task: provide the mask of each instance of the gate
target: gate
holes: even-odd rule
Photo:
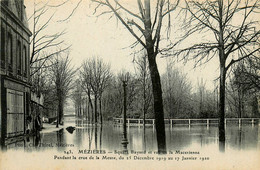
[[[24,133],[24,93],[15,90],[7,89],[7,137],[12,137],[25,134]]]

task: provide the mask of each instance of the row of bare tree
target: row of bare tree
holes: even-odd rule
[[[87,95],[92,111],[92,120],[94,116],[94,122],[97,123],[98,121],[98,117],[99,117],[101,124],[103,120],[102,105],[102,96],[104,91],[107,87],[110,79],[111,77],[110,65],[105,63],[104,63],[102,59],[97,57],[94,57],[90,59],[85,61],[82,66],[82,69],[80,73],[80,79],[81,85],[83,89]],[[94,113],[93,111],[92,96],[94,96]],[[99,113],[98,110],[98,102],[99,104]],[[88,115],[90,115],[89,112]]]
[[[231,66],[241,61],[250,57],[255,57],[259,56],[259,30],[257,26],[258,21],[253,14],[259,12],[259,0],[252,1],[248,0],[241,1],[237,0],[223,1],[225,0],[186,1],[183,3],[178,0],[174,2],[167,0],[157,0],[154,4],[149,0],[138,0],[134,10],[133,4],[129,5],[126,3],[120,2],[116,0],[112,1],[106,0],[93,0],[97,5],[97,9],[100,9],[100,14],[108,14],[112,13],[122,24],[137,41],[146,50],[149,63],[149,68],[151,77],[154,101],[154,112],[155,116],[158,147],[159,152],[164,152],[166,149],[165,137],[164,116],[161,82],[156,62],[156,55],[165,53],[169,56],[177,57],[178,56],[185,59],[194,59],[197,63],[202,62],[206,62],[213,58],[218,58],[220,71],[219,86],[219,116],[220,120],[219,127],[219,139],[225,142],[225,131],[224,127],[225,109],[225,88],[227,74]],[[162,32],[163,25],[165,24],[164,19],[168,15],[168,25],[167,30],[170,30],[171,20],[170,14],[179,9],[186,15],[180,15],[178,20],[183,19],[183,29],[185,32],[177,42],[175,37],[175,43],[160,49],[160,43],[163,37]],[[101,10],[102,7],[108,11]],[[190,36],[194,43],[192,43]],[[196,36],[196,41],[194,42]]]
[[[100,58],[94,57],[85,61],[82,65],[79,75],[80,79],[73,83],[73,80],[76,74],[76,70],[70,67],[70,62],[67,54],[66,57],[59,56],[53,61],[57,62],[43,73],[35,75],[33,80],[41,84],[41,91],[44,95],[45,99],[45,107],[49,112],[51,108],[56,111],[59,123],[63,122],[62,121],[64,105],[72,89],[73,91],[72,96],[75,106],[77,115],[88,120],[93,123],[103,123],[103,119],[106,120],[113,117],[122,117],[123,109],[123,91],[122,80],[123,74],[115,75],[110,72],[109,64],[105,64]],[[218,93],[216,90],[210,91],[206,89],[206,84],[203,79],[199,81],[197,86],[192,85],[190,81],[187,79],[186,75],[169,63],[165,72],[162,76],[162,86],[164,103],[165,107],[164,110],[166,118],[201,118],[218,117],[217,111],[218,109]],[[229,82],[227,86],[228,93],[227,100],[228,106],[226,106],[228,117],[259,117],[257,99],[257,93],[259,90],[258,84],[255,84],[255,77],[241,76],[241,71],[246,75],[250,74],[255,75],[255,72],[249,72],[244,68],[249,65],[239,65],[230,76]],[[127,116],[135,118],[154,118],[152,104],[152,98],[151,81],[146,68],[145,55],[138,58],[136,62],[136,73],[130,75],[127,84]],[[244,101],[252,101],[247,103]],[[240,72],[239,77],[237,72]]]
[[[162,76],[162,86],[164,106],[164,114],[165,118],[218,118],[218,96],[219,96],[217,86],[213,89],[209,90],[206,83],[203,79],[204,78],[198,79],[197,84],[191,83],[186,74],[172,64],[168,63],[166,71]],[[106,87],[102,91],[102,98],[95,99],[95,91],[92,90],[91,85],[87,90],[88,84],[84,81],[78,81],[77,86],[73,93],[73,97],[77,115],[94,123],[102,123],[102,120],[108,120],[114,117],[118,117],[122,118],[123,112],[123,103],[124,99],[123,84],[123,79],[124,75],[121,73],[117,75],[110,73],[106,80]],[[144,69],[147,65],[145,55],[137,58],[135,65],[136,65],[135,73],[130,74],[127,83],[127,118],[154,118],[152,104],[152,97],[151,80],[148,73],[148,69]],[[228,80],[227,87],[227,102],[226,111],[227,117],[258,117],[257,105],[250,103],[245,103],[241,106],[242,100],[246,100],[255,102],[258,90],[258,86],[253,83],[251,78],[246,77],[248,83],[244,86],[245,80],[238,76],[236,71],[232,72]],[[82,69],[81,76],[92,74],[93,69]],[[92,58],[91,62],[87,61],[87,64],[96,66],[95,62],[97,58]],[[103,70],[105,64],[99,64],[99,70]],[[239,97],[243,85],[243,98]],[[97,104],[93,106],[92,99],[97,100]],[[101,78],[103,76],[93,76],[97,79]],[[98,121],[93,120],[96,116],[99,117]],[[96,87],[101,87],[101,86],[96,83]],[[242,106],[248,109],[241,109]],[[250,74],[249,72],[245,72],[245,74]],[[101,82],[96,80],[92,82]],[[241,66],[234,70],[240,69]],[[255,98],[252,98],[252,93]],[[94,66],[88,66],[92,68]]]
[[[218,111],[220,120],[219,127],[219,140],[225,141],[225,130],[224,126],[226,95],[226,79],[233,66],[242,61],[259,57],[259,30],[258,26],[259,20],[255,16],[259,11],[259,0],[230,0],[226,1],[222,0],[187,1],[183,2],[178,1],[172,2],[169,0],[159,0],[152,2],[149,0],[137,0],[136,4],[114,0],[91,0],[97,5],[95,12],[101,11],[99,15],[113,14],[137,41],[131,47],[137,47],[137,43],[146,51],[153,98],[153,108],[156,126],[157,139],[159,152],[165,152],[166,148],[165,135],[164,114],[163,99],[161,83],[161,78],[158,71],[156,60],[157,56],[161,55],[188,60],[193,59],[197,64],[206,63],[213,58],[218,59],[219,71],[219,88]],[[99,114],[102,121],[102,113],[98,113],[96,105],[99,98],[100,107],[104,87],[98,89],[96,85],[101,83],[89,77],[96,76],[89,73],[86,74],[81,80],[86,87],[87,92],[93,93],[94,97],[95,113],[95,122],[97,122],[97,115]],[[181,21],[182,28],[183,32],[180,37],[170,35],[172,27],[171,23],[176,20]],[[50,43],[54,42],[55,38],[45,35],[37,40],[33,39],[33,44],[47,38],[47,44],[40,43],[39,49],[51,47]],[[35,59],[39,61],[47,59],[49,55],[43,56],[41,60],[36,54],[40,51],[35,49],[37,45],[33,45],[32,60]],[[90,67],[87,61],[83,67],[85,70],[99,71]],[[40,15],[34,15],[34,22],[36,25]],[[41,26],[39,30],[43,30],[48,23],[48,21]],[[34,37],[37,37],[39,31],[34,31]],[[161,45],[163,40],[166,40],[166,45]],[[54,36],[55,37],[62,35],[62,32]],[[145,102],[146,96],[144,93],[143,97]],[[179,12],[186,15],[177,15]],[[84,70],[82,70],[82,75],[84,75]],[[165,21],[166,17],[168,22]]]
[[[67,98],[68,98],[70,90],[72,89],[74,83],[72,81],[74,76],[77,70],[70,66],[69,51],[70,45],[66,45],[65,41],[63,37],[66,33],[66,29],[59,31],[50,31],[51,26],[59,22],[55,17],[55,13],[58,9],[63,7],[68,1],[63,2],[58,4],[54,2],[46,1],[47,2],[33,0],[35,1],[31,1],[33,8],[32,12],[28,19],[32,35],[30,43],[31,47],[30,56],[30,68],[31,82],[32,86],[31,90],[39,95],[44,95],[44,115],[50,117],[57,117],[57,127],[62,124],[63,118],[64,106]]]
[[[80,74],[80,80],[76,80],[79,84],[76,88],[73,94],[73,99],[77,109],[77,114],[85,117],[93,123],[98,123],[98,117],[101,124],[103,120],[103,113],[105,113],[106,118],[121,115],[121,111],[123,110],[123,91],[122,84],[124,77],[126,73],[123,71],[117,75],[114,75],[111,73],[109,64],[104,63],[101,58],[93,57],[83,63],[82,67]],[[152,103],[151,82],[148,72],[148,67],[147,60],[144,56],[139,58],[136,62],[136,68],[137,72],[138,72],[136,76],[129,74],[127,82],[127,106],[128,110],[137,110],[133,108],[133,103],[139,102],[138,103],[143,106],[141,110],[142,111],[144,119]],[[137,99],[136,96],[141,90],[137,91],[137,88],[142,90],[142,97]],[[92,99],[94,99],[94,103],[93,105]],[[82,103],[83,100],[86,103]],[[104,109],[101,109],[103,105]]]

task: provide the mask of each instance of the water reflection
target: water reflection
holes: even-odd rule
[[[146,151],[146,131],[145,133],[146,129],[144,125],[143,130],[143,151]]]
[[[93,137],[92,133],[93,135],[93,128],[88,128],[88,132],[89,144],[89,150],[91,149],[92,137]]]
[[[127,131],[126,126],[123,126],[123,135],[121,136],[123,136],[121,144],[122,144],[124,152],[125,151],[127,151],[128,140],[127,139]]]
[[[75,149],[102,150],[111,151],[117,150],[124,151],[130,150],[141,151],[157,151],[157,141],[154,126],[146,126],[144,129],[143,126],[128,126],[126,130],[122,126],[105,123],[103,126],[99,125],[89,124],[85,121],[80,120],[72,124],[71,121],[68,125],[76,128],[71,132],[66,129],[49,133],[41,133],[41,135],[37,137],[26,137],[20,142],[4,145],[1,149],[23,149],[27,151],[40,150],[51,150],[64,151],[64,148],[71,148],[71,146]],[[183,125],[166,126],[166,136],[167,150],[177,151],[175,150],[186,150],[197,151],[203,148],[211,147],[220,152],[226,152],[234,150],[260,150],[259,131],[259,125],[254,126],[245,124],[240,127],[237,125],[228,125],[226,128],[226,142],[219,141],[218,132],[218,127],[213,125],[207,126],[201,125],[181,126]],[[42,147],[43,144],[49,144],[54,147]]]
[[[57,138],[57,143],[59,147],[61,145],[63,140],[62,141],[63,138],[64,130],[62,129],[56,132]],[[70,133],[70,132],[69,131],[69,133]]]
[[[97,150],[97,124],[93,125],[96,127],[94,127],[95,131],[95,150]]]
[[[38,134],[34,137],[32,138],[36,139],[34,141],[34,145],[35,147],[39,147],[40,142],[41,138],[41,136],[42,135]]]
[[[103,125],[101,125],[100,130],[99,137],[100,141],[99,139],[99,143],[100,147],[99,145],[100,150],[102,150],[102,133]]]
[[[225,151],[225,141],[219,140],[219,152],[224,153]]]

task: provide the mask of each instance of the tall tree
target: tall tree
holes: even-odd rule
[[[225,87],[227,74],[231,66],[247,58],[256,57],[259,55],[259,27],[256,26],[259,22],[258,19],[253,14],[259,12],[259,0],[252,1],[248,0],[241,1],[239,0],[230,0],[226,1],[222,0],[217,0],[213,1],[207,0],[202,1],[186,1],[185,11],[188,12],[184,28],[188,29],[182,40],[189,40],[190,46],[177,51],[175,54],[181,54],[186,57],[190,56],[198,62],[206,62],[213,58],[217,57],[219,61],[220,74],[219,81],[219,116],[220,120],[219,127],[219,137],[220,141],[225,141],[225,131],[224,127],[225,111]],[[191,36],[200,38],[202,42],[195,42],[190,39]]]
[[[148,110],[151,104],[152,95],[151,90],[151,80],[149,75],[149,71],[148,62],[146,55],[145,54],[141,56],[136,60],[137,68],[138,75],[137,75],[140,82],[141,89],[142,93],[142,100],[143,110],[142,108],[143,114],[143,123],[145,128],[145,118]]]
[[[237,86],[242,86],[248,91],[250,90],[256,92],[260,90],[260,58],[258,57],[259,58],[254,58],[244,61],[246,62],[241,63],[235,68],[234,69],[233,76],[234,74],[234,79],[233,83]]]
[[[173,4],[168,1],[162,0],[158,0],[153,4],[148,0],[137,0],[137,3],[135,7],[131,6],[127,6],[128,1],[125,5],[117,0],[110,1],[108,0],[91,0],[97,4],[97,8],[104,7],[109,10],[101,13],[102,14],[106,14],[113,13],[116,17],[123,25],[136,40],[136,44],[140,43],[146,51],[149,64],[149,67],[152,84],[154,103],[154,109],[156,132],[157,136],[158,152],[161,153],[165,153],[166,149],[165,131],[164,116],[163,104],[161,84],[160,77],[156,61],[156,57],[160,51],[161,32],[162,28],[163,20],[168,15],[170,19],[170,13],[176,9],[179,0]]]
[[[53,8],[54,10],[65,4],[66,2],[59,4],[55,5],[51,5],[50,2],[39,2],[34,0],[33,3],[33,12],[31,16],[30,16],[28,20],[31,27],[32,33],[31,42],[30,40],[31,50],[30,61],[31,75],[33,75],[37,73],[40,69],[51,66],[51,62],[50,60],[57,54],[65,51],[70,47],[68,46],[61,47],[64,43],[64,41],[61,37],[65,34],[65,30],[59,31],[53,33],[52,34],[48,28],[53,24],[54,20],[54,16],[55,12],[54,13]]]
[[[75,106],[75,110],[76,116],[80,117],[82,116],[81,111],[82,109],[81,108],[83,103],[82,99],[83,101],[83,90],[81,86],[80,80],[78,79],[77,78],[75,88],[71,96],[71,97],[73,101]]]
[[[98,115],[98,99],[99,101],[99,111],[100,121],[102,124],[102,106],[101,108],[102,102],[102,95],[108,84],[108,82],[111,77],[110,69],[110,65],[106,64],[102,59],[97,57],[94,57],[90,59],[85,61],[82,66],[83,69],[81,73],[82,73],[83,81],[86,83],[84,84],[88,84],[92,91],[94,96],[95,118],[95,123],[97,123]]]
[[[110,65],[105,63],[102,63],[102,59],[101,62],[99,66],[100,71],[100,75],[98,76],[100,80],[99,87],[99,103],[100,119],[102,125],[103,121],[103,117],[102,106],[102,101],[103,93],[107,88],[108,87],[110,78],[112,77],[110,69]]]
[[[104,93],[103,98],[104,101],[103,102],[104,111],[106,115],[106,117],[110,118],[114,117],[118,117],[122,115],[123,107],[123,94],[122,83],[120,79],[118,77],[114,76],[113,76],[107,89]]]
[[[181,71],[180,69],[175,67],[170,61],[171,60],[167,60],[167,62],[166,73],[162,75],[162,80],[163,94],[165,106],[165,111],[168,118],[186,118],[190,116],[191,115],[190,113],[193,109],[190,108],[191,104],[191,85],[188,79],[186,74]]]
[[[92,93],[90,84],[89,80],[90,82],[90,77],[89,73],[84,72],[83,74],[81,70],[80,74],[81,78],[80,83],[82,90],[86,93],[88,100],[87,99],[87,104],[88,108],[87,109],[87,113],[88,117],[87,118],[90,123],[90,116],[91,118],[91,123],[94,123],[94,110],[93,103],[91,97],[91,93]],[[90,112],[90,108],[91,110],[91,115]]]
[[[63,117],[63,112],[65,101],[69,94],[69,92],[73,87],[72,85],[73,77],[76,72],[76,70],[70,66],[69,54],[66,54],[68,55],[64,58],[60,57],[62,56],[57,56],[54,61],[54,63],[52,67],[50,69],[51,80],[55,86],[55,91],[57,98],[58,103],[57,122],[57,126],[62,123]]]
[[[230,80],[227,85],[227,97],[228,103],[232,114],[232,111],[238,114],[237,117],[247,117],[251,115],[257,115],[257,111],[250,112],[253,111],[248,109],[252,106],[252,110],[255,107],[254,101],[257,96],[259,96],[259,82],[260,84],[259,73],[260,60],[258,57],[258,59],[248,62],[249,61],[239,63],[236,67],[233,68],[231,73]]]

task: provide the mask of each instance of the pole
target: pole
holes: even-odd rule
[[[123,126],[125,133],[126,131],[126,85],[127,87],[126,81],[123,81],[124,96],[124,106],[123,121]]]
[[[127,136],[126,121],[126,88],[127,84],[126,81],[128,80],[123,80],[123,84],[124,96],[124,106],[123,121],[123,137],[122,144],[125,150],[126,148],[127,150],[127,143],[128,145]]]
[[[60,127],[59,126],[59,111],[57,111],[57,117],[56,128]]]

